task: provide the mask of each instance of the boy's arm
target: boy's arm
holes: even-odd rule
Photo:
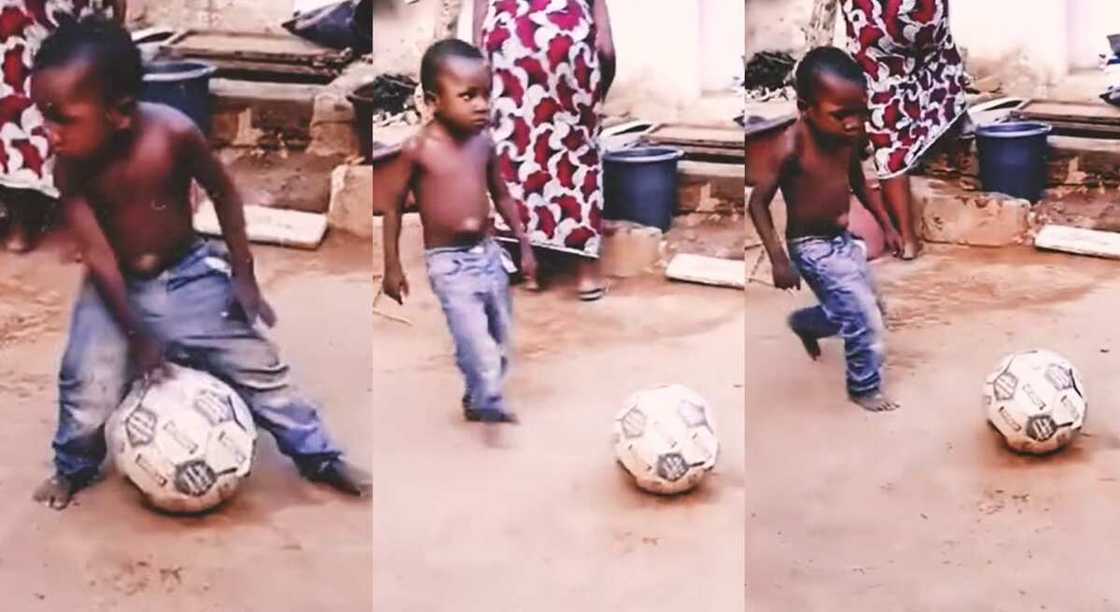
[[[199,183],[209,196],[214,206],[224,240],[229,250],[233,281],[234,295],[250,323],[254,322],[258,314],[267,325],[274,325],[276,320],[273,310],[261,296],[255,275],[254,262],[248,240],[242,200],[230,174],[212,151],[206,138],[196,127],[192,126],[182,134],[191,164],[193,178]]]
[[[858,200],[875,218],[883,230],[886,245],[891,252],[897,254],[902,248],[901,240],[886,210],[881,196],[875,197],[871,195],[869,190],[861,161],[858,155],[853,155],[849,177],[852,190]]]
[[[772,264],[775,287],[781,289],[800,288],[800,280],[793,268],[789,258],[782,246],[770,209],[770,205],[780,186],[788,155],[783,153],[775,155],[760,155],[756,161],[758,166],[750,171],[751,175],[756,177],[756,184],[749,198],[748,211]]]
[[[383,223],[384,275],[382,285],[383,291],[398,303],[402,303],[409,292],[408,283],[400,260],[399,245],[403,211],[407,194],[412,184],[416,166],[419,143],[414,136],[402,146],[398,154],[379,171],[373,187],[374,208],[383,214]]]
[[[524,276],[531,279],[535,278],[537,265],[529,238],[514,201],[500,172],[496,150],[490,142],[490,154],[487,166],[489,193],[499,214],[510,228],[520,244],[521,262],[521,271]]]
[[[83,256],[83,260],[96,289],[119,327],[126,336],[133,356],[141,372],[146,374],[162,372],[163,349],[134,311],[128,300],[126,286],[117,258],[90,205],[84,197],[63,192],[62,209],[66,224],[79,243]]]

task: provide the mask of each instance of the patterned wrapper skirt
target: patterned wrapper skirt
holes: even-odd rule
[[[842,7],[850,52],[868,75],[871,117],[867,129],[879,178],[890,178],[908,172],[928,150],[966,111],[965,88],[968,80],[961,56],[950,33],[948,0],[843,0]]]
[[[42,116],[30,99],[30,73],[34,56],[47,36],[58,27],[59,19],[65,16],[77,17],[92,9],[95,3],[88,0],[0,0],[0,50],[3,54],[0,87],[0,185],[11,188],[37,191],[52,197],[59,196],[53,180],[53,159]]]
[[[599,255],[603,201],[599,143],[599,62],[595,46],[596,31],[589,0],[491,0],[485,19],[481,44],[494,72],[492,105],[494,117],[493,133],[502,174],[534,246],[595,258]],[[508,238],[508,230],[500,220],[495,221],[500,235]]]

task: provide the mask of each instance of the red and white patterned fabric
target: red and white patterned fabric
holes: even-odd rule
[[[849,50],[868,75],[871,116],[868,127],[869,137],[879,178],[888,178],[906,173],[919,161],[922,155],[966,111],[965,88],[968,80],[961,56],[949,31],[949,0],[844,0],[842,5]]]
[[[592,257],[599,256],[603,201],[599,143],[599,62],[595,45],[596,31],[589,0],[491,0],[484,24],[481,45],[494,71],[492,106],[494,116],[493,137],[496,143],[501,171],[534,246]],[[501,234],[508,232],[499,219],[495,221]]]
[[[3,77],[0,83],[0,186],[38,191],[52,197],[59,196],[53,181],[53,160],[42,116],[30,99],[30,70],[34,56],[42,42],[58,25],[58,15],[78,16],[90,8],[91,0],[0,0],[0,47]]]

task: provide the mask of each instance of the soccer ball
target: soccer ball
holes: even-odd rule
[[[241,481],[249,475],[256,439],[256,431],[249,409],[235,391],[209,374],[178,366],[170,366],[172,375],[152,385],[139,380],[107,423],[106,429],[110,452],[117,467],[141,492],[152,506],[173,513],[199,513],[213,508],[233,495]]]
[[[696,393],[681,385],[668,385],[638,392],[629,397],[614,423],[613,439],[616,458],[624,469],[631,474],[641,489],[656,494],[676,494],[690,490],[699,484],[716,463],[720,446],[714,430],[714,422],[707,402]]]
[[[983,400],[989,421],[1002,435],[1008,446],[1015,451],[1034,454],[1043,454],[1055,451],[1067,445],[1082,428],[1087,410],[1085,390],[1077,371],[1071,363],[1060,355],[1044,350],[1031,350],[1006,356],[984,383]]]

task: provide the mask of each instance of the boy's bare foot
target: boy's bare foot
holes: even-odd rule
[[[886,412],[898,409],[901,406],[896,402],[888,397],[880,391],[876,391],[860,396],[850,395],[850,400],[868,411],[875,412]]]
[[[37,487],[33,494],[33,500],[56,510],[61,510],[67,507],[71,501],[74,493],[78,487],[69,479],[59,474],[54,474]]]
[[[305,476],[309,481],[325,484],[349,495],[360,497],[368,497],[372,491],[372,476],[364,470],[339,458],[333,458],[322,462],[316,469],[303,472]]]

